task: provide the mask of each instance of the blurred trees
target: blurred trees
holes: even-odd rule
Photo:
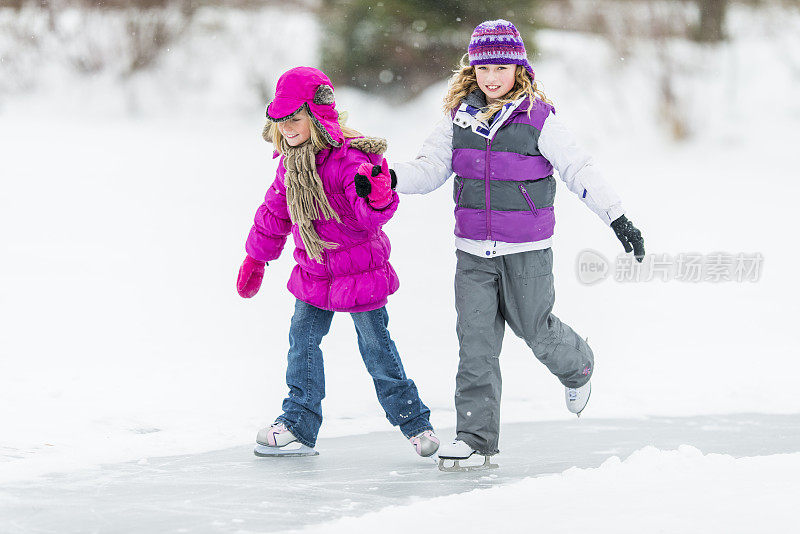
[[[620,58],[629,57],[644,43],[653,43],[655,52],[655,61],[650,65],[657,84],[659,115],[664,125],[674,139],[684,139],[690,136],[690,123],[685,101],[687,97],[676,85],[677,74],[686,67],[686,58],[681,58],[679,49],[673,46],[675,42],[689,39],[702,43],[718,43],[726,40],[725,21],[729,5],[734,4],[733,0],[596,0],[590,7],[584,0],[540,0],[539,18],[547,28],[564,29],[596,33],[607,39],[617,52]],[[755,5],[760,4],[763,0],[748,0]]]
[[[695,37],[696,40],[707,42],[718,42],[724,40],[724,22],[729,0],[697,0],[700,16],[700,20]]]
[[[700,42],[719,42],[725,39],[725,21],[729,6],[735,3],[734,0],[595,0],[588,6],[586,0],[539,0],[539,19],[543,21],[544,27],[592,32],[606,35],[610,33],[624,33],[630,35],[649,36],[652,32],[651,17],[638,16],[642,13],[683,13],[675,18],[663,18],[658,21],[658,33],[667,32],[670,36],[687,37]],[[738,0],[750,4],[768,4],[763,0]]]
[[[212,6],[232,8],[258,8],[267,5],[276,5],[295,4],[305,9],[308,3],[314,3],[315,0],[260,0],[0,0],[0,7],[8,7],[19,9],[27,4],[39,6],[43,8],[52,8],[57,9],[74,6],[96,9],[118,9],[123,8],[140,9],[163,8],[179,4],[189,9],[193,9],[204,6]]]
[[[321,54],[323,66],[334,82],[354,86],[391,97],[404,98],[415,95],[434,82],[447,77],[467,50],[470,35],[475,26],[486,20],[503,18],[512,21],[524,37],[528,54],[535,52],[533,39],[535,0],[504,0],[500,2],[481,0],[440,0],[436,2],[425,0],[323,0],[319,9],[319,19],[323,27]]]

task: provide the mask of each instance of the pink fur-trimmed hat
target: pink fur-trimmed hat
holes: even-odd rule
[[[305,108],[315,126],[322,132],[325,139],[331,146],[338,147],[343,143],[344,139],[338,120],[338,113],[335,108],[333,85],[327,76],[318,69],[310,67],[296,67],[285,72],[278,80],[274,99],[268,106],[266,112],[267,119],[277,123],[287,121]]]

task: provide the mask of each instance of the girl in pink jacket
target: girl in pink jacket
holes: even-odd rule
[[[256,456],[317,455],[313,448],[322,422],[321,402],[324,397],[323,355],[319,347],[336,311],[349,312],[355,324],[361,356],[374,381],[376,393],[389,421],[400,429],[421,456],[434,455],[439,444],[429,421],[430,410],[422,403],[413,380],[406,377],[398,351],[388,332],[387,297],[399,288],[398,277],[388,261],[391,243],[381,228],[395,213],[399,200],[392,188],[386,160],[381,156],[387,146],[383,139],[368,138],[339,124],[331,81],[321,70],[301,66],[285,72],[278,81],[275,97],[268,107],[264,138],[275,144],[275,157],[280,156],[277,175],[258,210],[246,243],[247,255],[238,274],[237,290],[244,299],[254,296],[260,287],[266,265],[280,256],[289,232],[293,235],[295,264],[287,288],[297,299],[289,333],[290,344],[286,377],[290,392],[275,423],[257,433]]]

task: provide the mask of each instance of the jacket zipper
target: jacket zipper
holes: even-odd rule
[[[528,204],[530,209],[534,215],[537,215],[537,209],[534,203],[528,193],[524,185],[521,182],[518,186],[521,192],[526,200]]]
[[[487,233],[487,240],[492,241],[491,228],[491,205],[490,182],[490,157],[492,140],[487,138],[486,164],[485,187],[485,205],[487,217],[486,227]]]
[[[328,278],[327,289],[326,294],[327,292],[326,300],[328,309],[332,308],[331,294],[331,290],[333,278],[333,275],[329,265],[327,249],[322,251],[323,256],[323,260]]]
[[[456,207],[458,207],[458,203],[464,186],[464,180],[462,177],[462,180],[460,184],[456,194],[455,203]]]

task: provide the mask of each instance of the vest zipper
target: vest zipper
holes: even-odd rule
[[[527,202],[532,213],[536,216],[538,211],[534,203],[528,193],[524,185],[521,182],[518,186],[520,190]]]
[[[487,138],[486,164],[485,185],[485,204],[487,221],[486,225],[487,235],[487,240],[492,241],[491,228],[491,205],[490,182],[490,157],[492,140]]]

